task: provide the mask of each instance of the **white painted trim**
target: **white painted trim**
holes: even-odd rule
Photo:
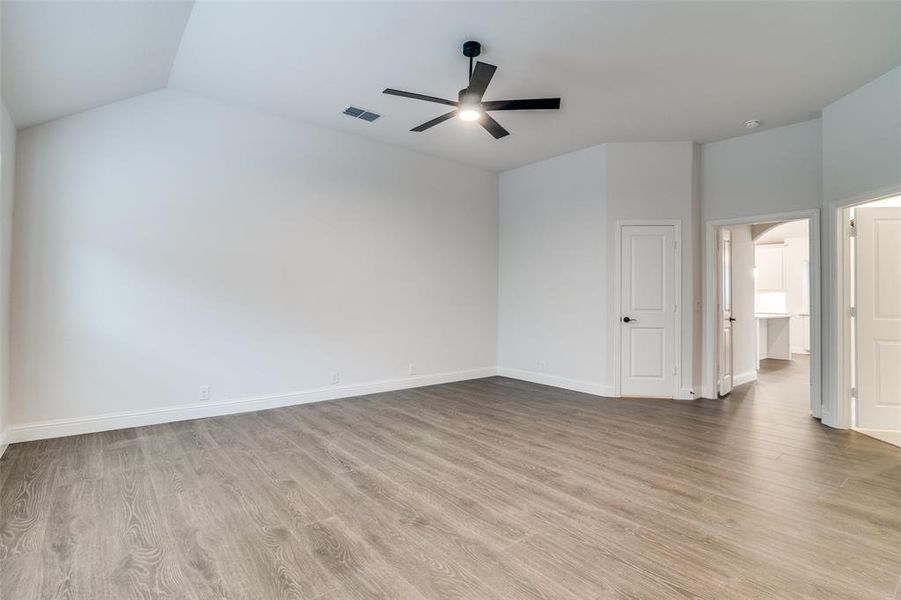
[[[677,248],[675,259],[675,295],[677,309],[675,313],[675,348],[674,357],[676,372],[674,379],[673,399],[692,399],[697,397],[688,392],[693,391],[681,388],[682,374],[682,278],[683,248],[681,232],[682,221],[677,219],[662,219],[660,220],[616,220],[615,225],[614,271],[613,292],[614,296],[612,321],[615,325],[614,329],[612,353],[614,361],[614,397],[621,397],[621,308],[621,238],[622,228],[626,226],[673,226]]]
[[[539,372],[528,371],[509,367],[498,367],[497,375],[539,384],[606,397],[614,397],[614,386],[607,384],[572,379]]]
[[[91,416],[11,425],[7,431],[7,443],[14,443],[82,434],[247,412],[337,399],[494,376],[499,372],[495,366],[475,369],[402,378],[300,391],[286,394],[234,399],[174,406],[152,409],[128,411]]]
[[[8,432],[8,428],[4,428],[3,430],[0,430],[0,457],[1,459],[9,445]]]
[[[680,388],[678,395],[674,397],[674,400],[694,400],[699,398],[700,388],[697,387],[693,388]]]
[[[852,424],[850,389],[852,380],[850,355],[851,341],[850,321],[848,317],[849,299],[845,291],[850,283],[846,252],[848,234],[842,219],[844,209],[901,194],[901,185],[894,185],[830,202],[824,216],[825,241],[823,271],[830,285],[824,292],[824,334],[825,364],[829,367],[823,371],[832,375],[824,377],[823,422],[836,428],[850,428]]]
[[[809,219],[810,317],[810,361],[811,413],[822,420],[825,424],[832,425],[822,414],[824,395],[822,390],[823,368],[821,333],[821,276],[820,209],[808,209],[791,212],[764,214],[730,219],[710,220],[706,221],[704,229],[705,242],[704,246],[703,287],[702,356],[705,375],[702,387],[704,398],[717,398],[716,394],[719,364],[717,359],[719,346],[718,325],[716,321],[717,289],[717,254],[716,231],[720,227],[770,221]]]
[[[752,370],[741,374],[733,375],[733,387],[757,380],[758,375],[756,370]]]

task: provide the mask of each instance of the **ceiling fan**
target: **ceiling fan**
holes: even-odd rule
[[[403,97],[437,103],[455,107],[453,110],[411,129],[412,132],[422,132],[455,116],[465,121],[478,121],[496,140],[506,136],[510,133],[486,112],[487,111],[560,109],[560,98],[549,98],[483,101],[482,98],[497,68],[496,66],[478,61],[473,68],[473,58],[479,56],[481,51],[480,42],[468,41],[463,44],[463,55],[469,58],[469,82],[467,87],[459,91],[458,100],[454,101],[431,96],[388,88],[382,93]]]

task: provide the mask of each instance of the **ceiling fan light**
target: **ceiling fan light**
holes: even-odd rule
[[[462,107],[458,113],[459,118],[464,121],[475,121],[480,118],[482,113],[479,109],[472,107]]]

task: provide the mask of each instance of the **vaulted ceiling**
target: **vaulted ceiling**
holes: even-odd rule
[[[769,128],[816,117],[823,106],[901,63],[901,2],[774,2],[327,2],[7,2],[2,3],[2,91],[7,107],[21,128],[168,86],[499,171],[603,142],[691,140],[705,142],[743,134],[743,121],[757,117]],[[467,62],[459,48],[467,38],[483,42],[483,60],[499,67],[485,99],[562,96],[561,111],[495,114],[512,135],[496,141],[477,125],[454,119],[421,134],[407,130],[446,111],[439,105],[382,95],[382,88],[393,87],[453,99],[466,82]],[[374,124],[340,114],[350,104],[383,114]]]

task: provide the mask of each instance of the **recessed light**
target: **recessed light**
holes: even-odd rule
[[[761,121],[758,119],[752,119],[745,122],[744,125],[747,129],[754,129],[758,128],[761,124]]]

